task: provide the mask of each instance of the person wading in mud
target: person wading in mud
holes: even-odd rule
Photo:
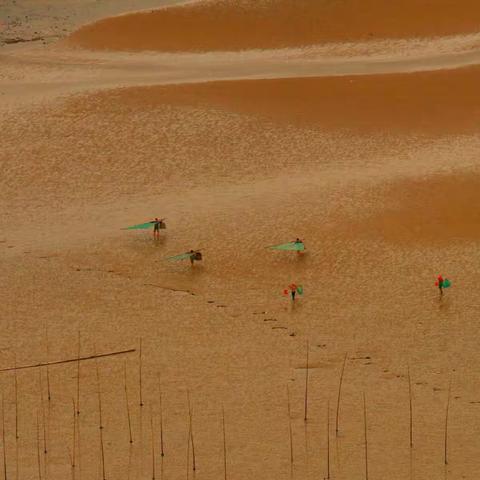
[[[200,251],[198,250],[191,250],[188,252],[190,255],[190,262],[192,266],[194,266],[194,262],[197,261],[201,261],[202,259],[202,255]]]
[[[154,225],[154,229],[153,234],[155,239],[159,239],[160,237],[160,228],[162,224],[163,220],[158,218],[154,218],[156,219],[150,223],[153,223]]]
[[[293,284],[289,285],[290,292],[292,301],[293,302],[295,301],[295,297],[297,292],[297,288],[296,284],[292,283]]]
[[[304,247],[304,243],[302,239],[301,241],[301,239],[297,237],[295,241],[293,242],[298,245],[299,244],[303,245]],[[303,253],[303,251],[297,250],[297,255],[302,255]]]
[[[439,275],[436,282],[439,289],[440,295],[440,296],[444,296],[443,295],[444,280],[442,276],[442,275]]]

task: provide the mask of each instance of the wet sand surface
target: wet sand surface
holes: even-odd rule
[[[66,36],[74,30],[86,23],[112,15],[117,15],[135,10],[156,8],[178,4],[183,0],[66,0],[4,0],[0,6],[0,45],[31,43],[48,44]]]
[[[319,128],[323,131],[355,131],[374,135],[406,133],[421,135],[444,133],[477,133],[480,116],[480,97],[478,93],[478,83],[480,79],[480,70],[477,66],[451,71],[424,72],[413,75],[371,75],[316,78],[295,78],[247,81],[212,82],[170,87],[154,87],[147,89],[130,89],[122,96],[122,104],[152,108],[167,103],[178,103],[182,105],[200,107],[208,105],[221,111],[233,111],[243,114],[259,116],[274,122]]]
[[[253,57],[177,56],[167,57],[74,51],[57,46],[1,50],[0,93],[0,231],[2,327],[0,368],[134,349],[134,353],[3,373],[1,387],[4,403],[7,476],[14,478],[214,479],[224,476],[222,414],[225,410],[227,478],[302,479],[327,478],[346,479],[365,478],[363,393],[366,397],[369,478],[476,478],[479,467],[478,308],[476,255],[480,236],[478,207],[480,198],[477,66],[454,69],[437,59],[433,71],[398,72],[339,76],[334,64],[332,74],[302,79],[301,66],[308,65],[310,52],[297,53],[290,64],[288,50]],[[358,60],[358,45],[329,47],[330,60],[371,67],[378,44],[371,43]],[[149,233],[120,230],[157,216],[166,217],[167,228],[155,242]],[[304,255],[270,251],[264,247],[300,237],[308,248]],[[192,248],[201,248],[205,259],[194,266],[164,260]],[[291,281],[303,285],[306,293],[293,305],[281,293]],[[273,78],[255,69],[264,59],[293,78]],[[453,281],[441,300],[433,282],[440,272]],[[335,427],[339,381],[345,354],[346,360],[336,436]],[[445,55],[460,56],[457,39],[443,41]],[[470,30],[461,20],[446,32],[438,22],[437,35]],[[196,471],[193,467],[188,396],[191,404]],[[411,377],[413,443],[410,447],[409,372]],[[304,422],[308,343],[308,421]],[[402,52],[407,55],[419,45],[405,41]],[[445,422],[448,401],[447,462],[445,466]],[[416,57],[427,71],[432,56]],[[446,3],[435,15],[452,15]],[[289,422],[293,438],[293,462],[291,466]],[[257,11],[241,10],[249,19]],[[405,36],[416,33],[402,25]],[[386,37],[398,36],[393,26]],[[258,47],[266,46],[252,33]],[[229,16],[241,15],[232,6]],[[385,12],[379,7],[377,23]]]
[[[81,29],[69,38],[72,44],[92,49],[186,51],[208,51],[300,47],[319,43],[369,40],[373,39],[427,37],[477,32],[480,18],[480,7],[475,0],[438,0],[434,3],[428,0],[410,0],[399,2],[342,0],[338,1],[324,0],[213,0],[201,2],[195,1],[175,8],[134,14],[105,19]]]

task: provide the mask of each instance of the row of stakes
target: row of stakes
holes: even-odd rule
[[[41,393],[40,398],[43,421],[43,439],[44,471],[42,475],[41,462],[41,437],[39,417],[38,411],[36,424],[38,476],[39,480],[47,479],[48,461],[48,455],[44,400],[41,371],[42,367],[46,367],[46,373],[48,401],[51,401],[49,366],[77,362],[77,370],[76,401],[72,399],[73,409],[73,441],[72,452],[70,456],[73,480],[75,480],[75,470],[77,466],[75,453],[76,449],[77,421],[74,420],[80,415],[80,361],[95,360],[98,403],[100,448],[102,473],[102,479],[107,480],[107,471],[105,459],[105,448],[103,434],[103,415],[100,374],[97,359],[104,357],[108,357],[133,353],[137,349],[132,349],[92,355],[85,357],[80,357],[80,333],[77,358],[22,366],[17,366],[15,361],[15,367],[0,369],[0,372],[14,371],[15,377],[15,426],[17,479],[18,477],[18,386],[17,371],[21,369],[39,368],[39,377]],[[190,466],[190,451],[191,455],[193,472],[197,470],[193,425],[193,412],[189,393],[187,389],[188,417],[187,461],[187,479]],[[369,479],[367,405],[365,393],[363,393],[364,448],[365,466],[365,480]],[[348,355],[345,353],[340,373],[336,403],[335,434],[339,435],[339,416],[343,381]],[[293,433],[291,415],[290,389],[287,383],[287,401],[289,425],[290,459],[291,471],[293,474],[294,456]],[[309,345],[307,341],[306,354],[306,359],[304,401],[304,422],[308,421],[309,369]],[[448,428],[451,387],[450,381],[445,414],[444,439],[444,464],[448,465]],[[134,442],[133,438],[129,402],[129,394],[127,386],[127,364],[125,360],[124,367],[124,385],[130,445]],[[410,448],[413,448],[413,414],[412,387],[409,366],[407,372],[409,395],[409,409],[410,415],[409,422]],[[326,437],[327,451],[326,465],[327,469],[325,479],[330,479],[330,430],[330,401],[327,405]],[[159,404],[160,408],[160,435],[161,457],[165,457],[163,422],[162,391],[160,376],[158,373]],[[7,469],[7,454],[5,446],[5,418],[4,397],[2,393],[1,407],[2,411],[2,431],[4,479],[8,480]],[[227,448],[224,407],[222,407],[223,451],[223,460],[224,480],[228,479],[227,458]],[[152,480],[156,480],[156,466],[155,437],[153,413],[150,418],[152,442]],[[139,405],[143,408],[142,367],[142,342],[140,338],[139,349]]]

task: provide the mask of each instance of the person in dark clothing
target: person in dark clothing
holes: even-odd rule
[[[160,235],[160,230],[162,227],[165,228],[163,225],[163,219],[155,218],[156,219],[151,222],[152,223],[154,224],[154,232],[153,230],[154,239],[159,239]]]
[[[199,250],[191,250],[188,252],[190,255],[190,261],[192,266],[193,266],[195,261],[200,261],[203,259],[202,254]]]
[[[296,284],[292,283],[289,287],[290,292],[292,301],[293,302],[295,301],[295,297],[297,292],[297,288]]]

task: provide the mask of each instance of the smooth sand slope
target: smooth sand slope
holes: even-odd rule
[[[388,2],[381,0],[355,1],[299,0],[209,0],[172,8],[105,19],[83,27],[69,38],[69,44],[91,49],[125,50],[129,51],[154,50],[177,52],[182,51],[211,51],[300,47],[319,43],[394,38],[425,37],[463,33],[476,32],[480,21],[480,8],[476,0],[439,0],[435,2],[428,0],[410,0],[399,2]]]
[[[0,368],[133,348],[136,352],[90,361],[3,373],[1,384],[5,416],[5,457],[8,478],[209,479],[227,479],[308,480],[328,477],[343,480],[365,478],[363,393],[366,397],[369,479],[427,478],[475,479],[480,467],[478,363],[478,244],[480,237],[477,206],[480,200],[478,67],[422,73],[313,78],[279,78],[221,81],[210,71],[211,83],[197,83],[200,57],[178,55],[163,65],[157,56],[71,52],[59,46],[4,55],[6,68],[0,76],[0,153],[0,301],[3,306]],[[158,216],[166,216],[167,228],[157,242],[146,232],[124,231],[120,228]],[[299,237],[306,240],[305,256],[269,251],[264,247]],[[195,266],[165,261],[165,257],[201,247],[205,261]],[[292,280],[305,286],[305,295],[294,307],[281,292]],[[157,77],[144,73],[152,67],[168,70],[170,85],[141,86]],[[452,279],[453,286],[441,301],[433,283],[438,272]],[[347,356],[339,413],[339,435],[335,435],[337,395],[344,354]],[[240,59],[233,54],[219,76],[245,71]],[[309,345],[308,422],[304,422],[307,341]],[[409,369],[411,380],[413,449],[410,445]],[[256,16],[256,6],[252,9],[230,10],[234,15]],[[379,7],[377,25],[390,19]],[[272,24],[280,2],[270,4]],[[435,15],[453,17],[445,5]],[[137,49],[136,36],[130,35],[129,49]],[[222,428],[222,407],[225,412],[225,451]],[[292,405],[288,414],[287,384]],[[467,26],[451,21],[459,31]],[[330,421],[328,450],[327,415]]]
[[[216,108],[250,114],[261,115],[268,119],[306,126],[316,126],[330,130],[354,130],[377,134],[405,132],[428,133],[454,133],[477,132],[480,118],[480,97],[478,93],[478,83],[480,79],[480,70],[477,66],[453,71],[424,72],[413,74],[370,75],[316,78],[272,79],[267,80],[214,82],[130,90],[124,92],[122,103],[138,105],[161,105],[169,102],[195,106],[210,105]]]
[[[45,109],[49,113],[32,133],[30,116],[5,125],[3,159],[4,170],[2,196],[6,203],[12,198],[26,204],[50,194],[59,199],[93,195],[98,198],[115,199],[116,192],[137,193],[137,189],[161,191],[158,181],[178,186],[178,182],[203,186],[274,178],[278,175],[305,174],[305,170],[327,165],[334,170],[358,157],[356,168],[361,171],[364,159],[373,153],[387,149],[396,136],[401,136],[405,148],[419,148],[438,137],[443,138],[476,133],[480,108],[477,92],[478,67],[465,69],[417,74],[220,82],[120,89],[70,98]],[[51,153],[51,135],[57,138],[64,151],[64,161]],[[434,169],[437,161],[441,166],[446,161],[463,165],[452,153],[451,158],[430,159]],[[116,181],[116,174],[126,175],[128,186]],[[15,139],[26,136],[31,140],[19,147]],[[257,154],[255,162],[244,156],[249,149]],[[68,153],[72,139],[79,138],[79,144]],[[42,117],[43,108],[31,118]],[[409,163],[398,159],[399,168]],[[104,129],[93,128],[98,123],[105,125]],[[43,180],[32,183],[32,175]],[[341,155],[335,154],[336,148],[345,152]],[[17,157],[20,153],[24,160],[19,164]],[[59,117],[64,119],[63,125],[56,122]],[[23,196],[27,188],[31,196]],[[232,140],[235,146],[223,143]]]

